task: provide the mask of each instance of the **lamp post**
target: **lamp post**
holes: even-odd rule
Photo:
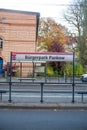
[[[75,52],[73,48],[73,76],[72,89],[72,103],[74,103],[74,93],[75,81]]]
[[[75,101],[74,99],[75,89],[74,91],[75,87],[75,50],[77,43],[76,45],[77,41],[75,32],[72,36],[72,43],[73,55],[73,77],[72,90],[72,103],[76,102]]]
[[[72,33],[71,36],[71,40],[73,53],[73,63],[72,72],[73,70],[72,77],[73,77],[72,84],[72,103],[76,102],[75,101],[74,99],[75,95],[74,97],[75,91],[75,55],[76,41],[76,37],[75,33]]]

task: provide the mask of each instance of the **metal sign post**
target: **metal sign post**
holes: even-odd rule
[[[11,92],[12,80],[12,53],[11,51],[10,58],[10,73],[9,86],[9,102],[11,102]]]

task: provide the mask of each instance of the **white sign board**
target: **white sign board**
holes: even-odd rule
[[[19,52],[21,53],[15,52],[13,52],[12,55],[12,60],[15,61],[22,61],[35,62],[39,62],[54,61],[73,61],[73,53],[66,53],[68,52],[62,53],[53,52],[51,53],[52,52],[44,53],[23,53]]]

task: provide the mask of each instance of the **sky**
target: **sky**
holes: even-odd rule
[[[68,5],[74,0],[52,0],[54,1],[50,0],[0,0],[0,8],[8,9],[19,10],[26,11],[39,12],[41,17],[50,17],[55,19],[59,22],[57,23],[61,23],[62,25],[66,25],[66,23],[63,17],[64,12],[66,11],[68,7],[67,5]]]

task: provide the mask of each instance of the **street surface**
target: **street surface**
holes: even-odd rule
[[[59,111],[53,110],[55,111],[48,110],[50,111],[42,110],[44,111],[38,110],[10,110],[6,109],[4,110],[0,110],[0,130],[87,130],[87,111]]]

